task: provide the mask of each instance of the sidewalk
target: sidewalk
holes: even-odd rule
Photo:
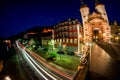
[[[99,46],[103,49],[114,59],[119,62],[120,62],[120,45],[113,44],[111,43],[112,44],[106,43],[97,43],[98,47]]]
[[[76,75],[75,76],[73,80],[85,80],[89,66],[88,62],[87,64],[82,66],[84,68],[80,68]]]
[[[114,44],[111,44],[116,53],[117,62],[118,60],[120,63],[120,45],[116,44],[118,45]]]

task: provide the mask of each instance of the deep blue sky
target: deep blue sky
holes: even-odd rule
[[[9,37],[16,34],[24,31],[33,27],[37,26],[41,26],[54,25],[60,21],[65,20],[71,18],[76,18],[80,20],[81,23],[81,15],[79,11],[79,9],[81,5],[80,0],[0,0],[0,36],[5,37],[3,38]],[[119,22],[120,22],[120,4],[119,0],[98,0],[101,2],[105,5],[108,16],[110,22],[116,20]],[[83,0],[90,8],[91,12],[93,12],[94,8],[94,0]]]

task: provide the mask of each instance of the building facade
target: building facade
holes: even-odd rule
[[[111,42],[114,43],[119,43],[120,45],[120,25],[116,22],[118,21],[114,21],[113,25],[112,23],[111,26],[111,37],[110,35],[111,39]]]
[[[84,36],[84,40],[85,44],[87,42],[97,41],[102,42],[110,42],[110,37],[111,29],[109,23],[108,17],[106,12],[104,4],[101,3],[96,0],[95,4],[95,8],[96,12],[95,10],[92,14],[90,14],[90,10],[88,6],[82,1],[81,4],[82,4],[80,8],[80,11],[82,19]]]
[[[75,52],[76,51],[77,53],[78,49],[78,38],[80,43],[81,41],[82,43],[82,34],[81,36],[82,32],[82,27],[80,23],[77,19],[69,19],[65,21],[63,21],[59,23],[54,26],[54,36],[55,44],[58,46],[62,46],[63,49],[67,49],[68,52]],[[78,35],[78,31],[79,29],[79,33]]]

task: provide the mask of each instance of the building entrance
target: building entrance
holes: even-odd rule
[[[95,42],[100,42],[102,39],[102,35],[101,37],[102,34],[99,28],[95,28],[93,31],[92,41],[93,40]]]

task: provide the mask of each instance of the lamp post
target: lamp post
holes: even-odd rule
[[[91,43],[93,42],[90,42],[85,44],[88,45],[90,50],[89,53],[89,64],[90,66],[91,59],[92,49],[91,48],[93,44]]]
[[[53,49],[55,49],[54,44],[54,30],[52,28],[52,33],[53,45]]]
[[[78,37],[78,56],[80,53],[80,45],[79,34],[80,34],[79,29],[79,25],[77,25],[77,29]]]

